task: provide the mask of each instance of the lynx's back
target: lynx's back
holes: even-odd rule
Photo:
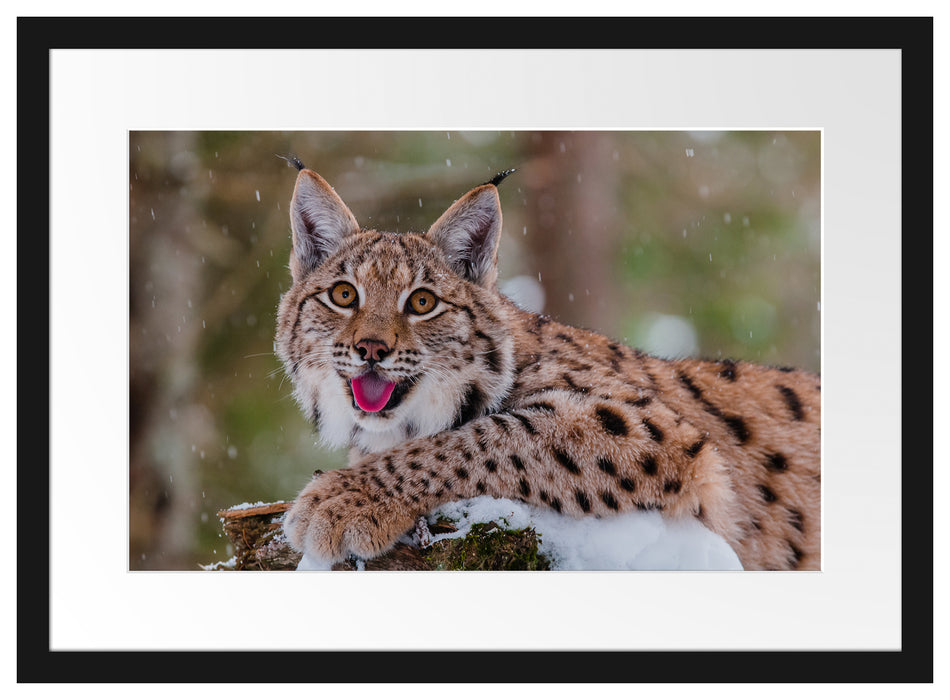
[[[349,210],[320,175],[302,168],[290,208],[294,242],[291,265],[294,284],[280,301],[276,349],[294,383],[297,401],[328,444],[350,446],[350,467],[317,476],[301,491],[284,524],[292,545],[318,558],[335,560],[350,554],[367,557],[383,552],[422,515],[447,501],[484,494],[520,500],[576,517],[604,516],[636,509],[658,510],[669,518],[696,518],[730,542],[746,569],[814,569],[820,566],[820,380],[815,374],[733,361],[663,360],[517,307],[497,291],[497,248],[502,225],[496,179],[463,195],[425,234],[362,230]]]

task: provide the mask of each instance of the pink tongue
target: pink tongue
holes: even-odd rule
[[[352,380],[352,388],[357,405],[363,410],[369,412],[377,412],[383,409],[387,403],[395,387],[395,383],[387,381],[371,371]]]

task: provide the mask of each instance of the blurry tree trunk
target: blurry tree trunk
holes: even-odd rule
[[[191,539],[197,505],[181,496],[196,492],[196,476],[189,466],[188,446],[200,444],[207,415],[196,415],[190,402],[184,401],[198,379],[195,359],[200,325],[182,316],[192,300],[201,298],[202,280],[194,262],[192,241],[196,233],[188,226],[197,218],[193,195],[183,188],[184,178],[178,184],[184,190],[172,201],[162,194],[174,186],[175,168],[168,163],[194,150],[194,133],[178,132],[163,136],[162,148],[137,150],[131,164],[129,201],[130,229],[129,292],[130,315],[129,340],[130,558],[136,568],[176,568],[187,563],[169,558],[162,562],[163,554],[181,551],[176,542]]]
[[[527,186],[534,191],[527,198],[527,243],[532,259],[546,293],[546,313],[565,323],[606,331],[612,328],[616,311],[609,302],[613,270],[606,266],[612,259],[614,243],[622,228],[614,195],[618,183],[617,162],[609,141],[598,137],[597,132],[545,132],[533,141],[533,150],[523,176]],[[567,196],[558,196],[545,190],[562,184],[571,181]]]

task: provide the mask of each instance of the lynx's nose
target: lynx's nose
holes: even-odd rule
[[[385,342],[375,339],[363,339],[356,343],[356,348],[361,358],[362,359],[371,363],[379,362],[386,358],[392,351],[390,347]]]

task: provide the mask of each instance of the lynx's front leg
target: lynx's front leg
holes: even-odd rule
[[[366,559],[379,555],[389,549],[400,535],[411,527],[421,511],[385,485],[378,474],[377,464],[369,463],[319,474],[300,492],[284,520],[284,530],[293,548],[322,560],[338,561],[350,554]]]
[[[387,452],[371,456],[351,467],[318,476],[302,491],[286,518],[285,529],[293,547],[322,559],[340,559],[351,553],[367,559],[383,552],[423,514],[448,501],[485,494],[520,500],[573,516],[599,516],[637,509],[659,509],[670,515],[698,515],[722,535],[731,520],[731,488],[717,453],[708,445],[705,436],[659,402],[644,398],[621,400],[592,399],[562,390],[535,395],[520,408],[472,420],[459,428],[408,442]]]

